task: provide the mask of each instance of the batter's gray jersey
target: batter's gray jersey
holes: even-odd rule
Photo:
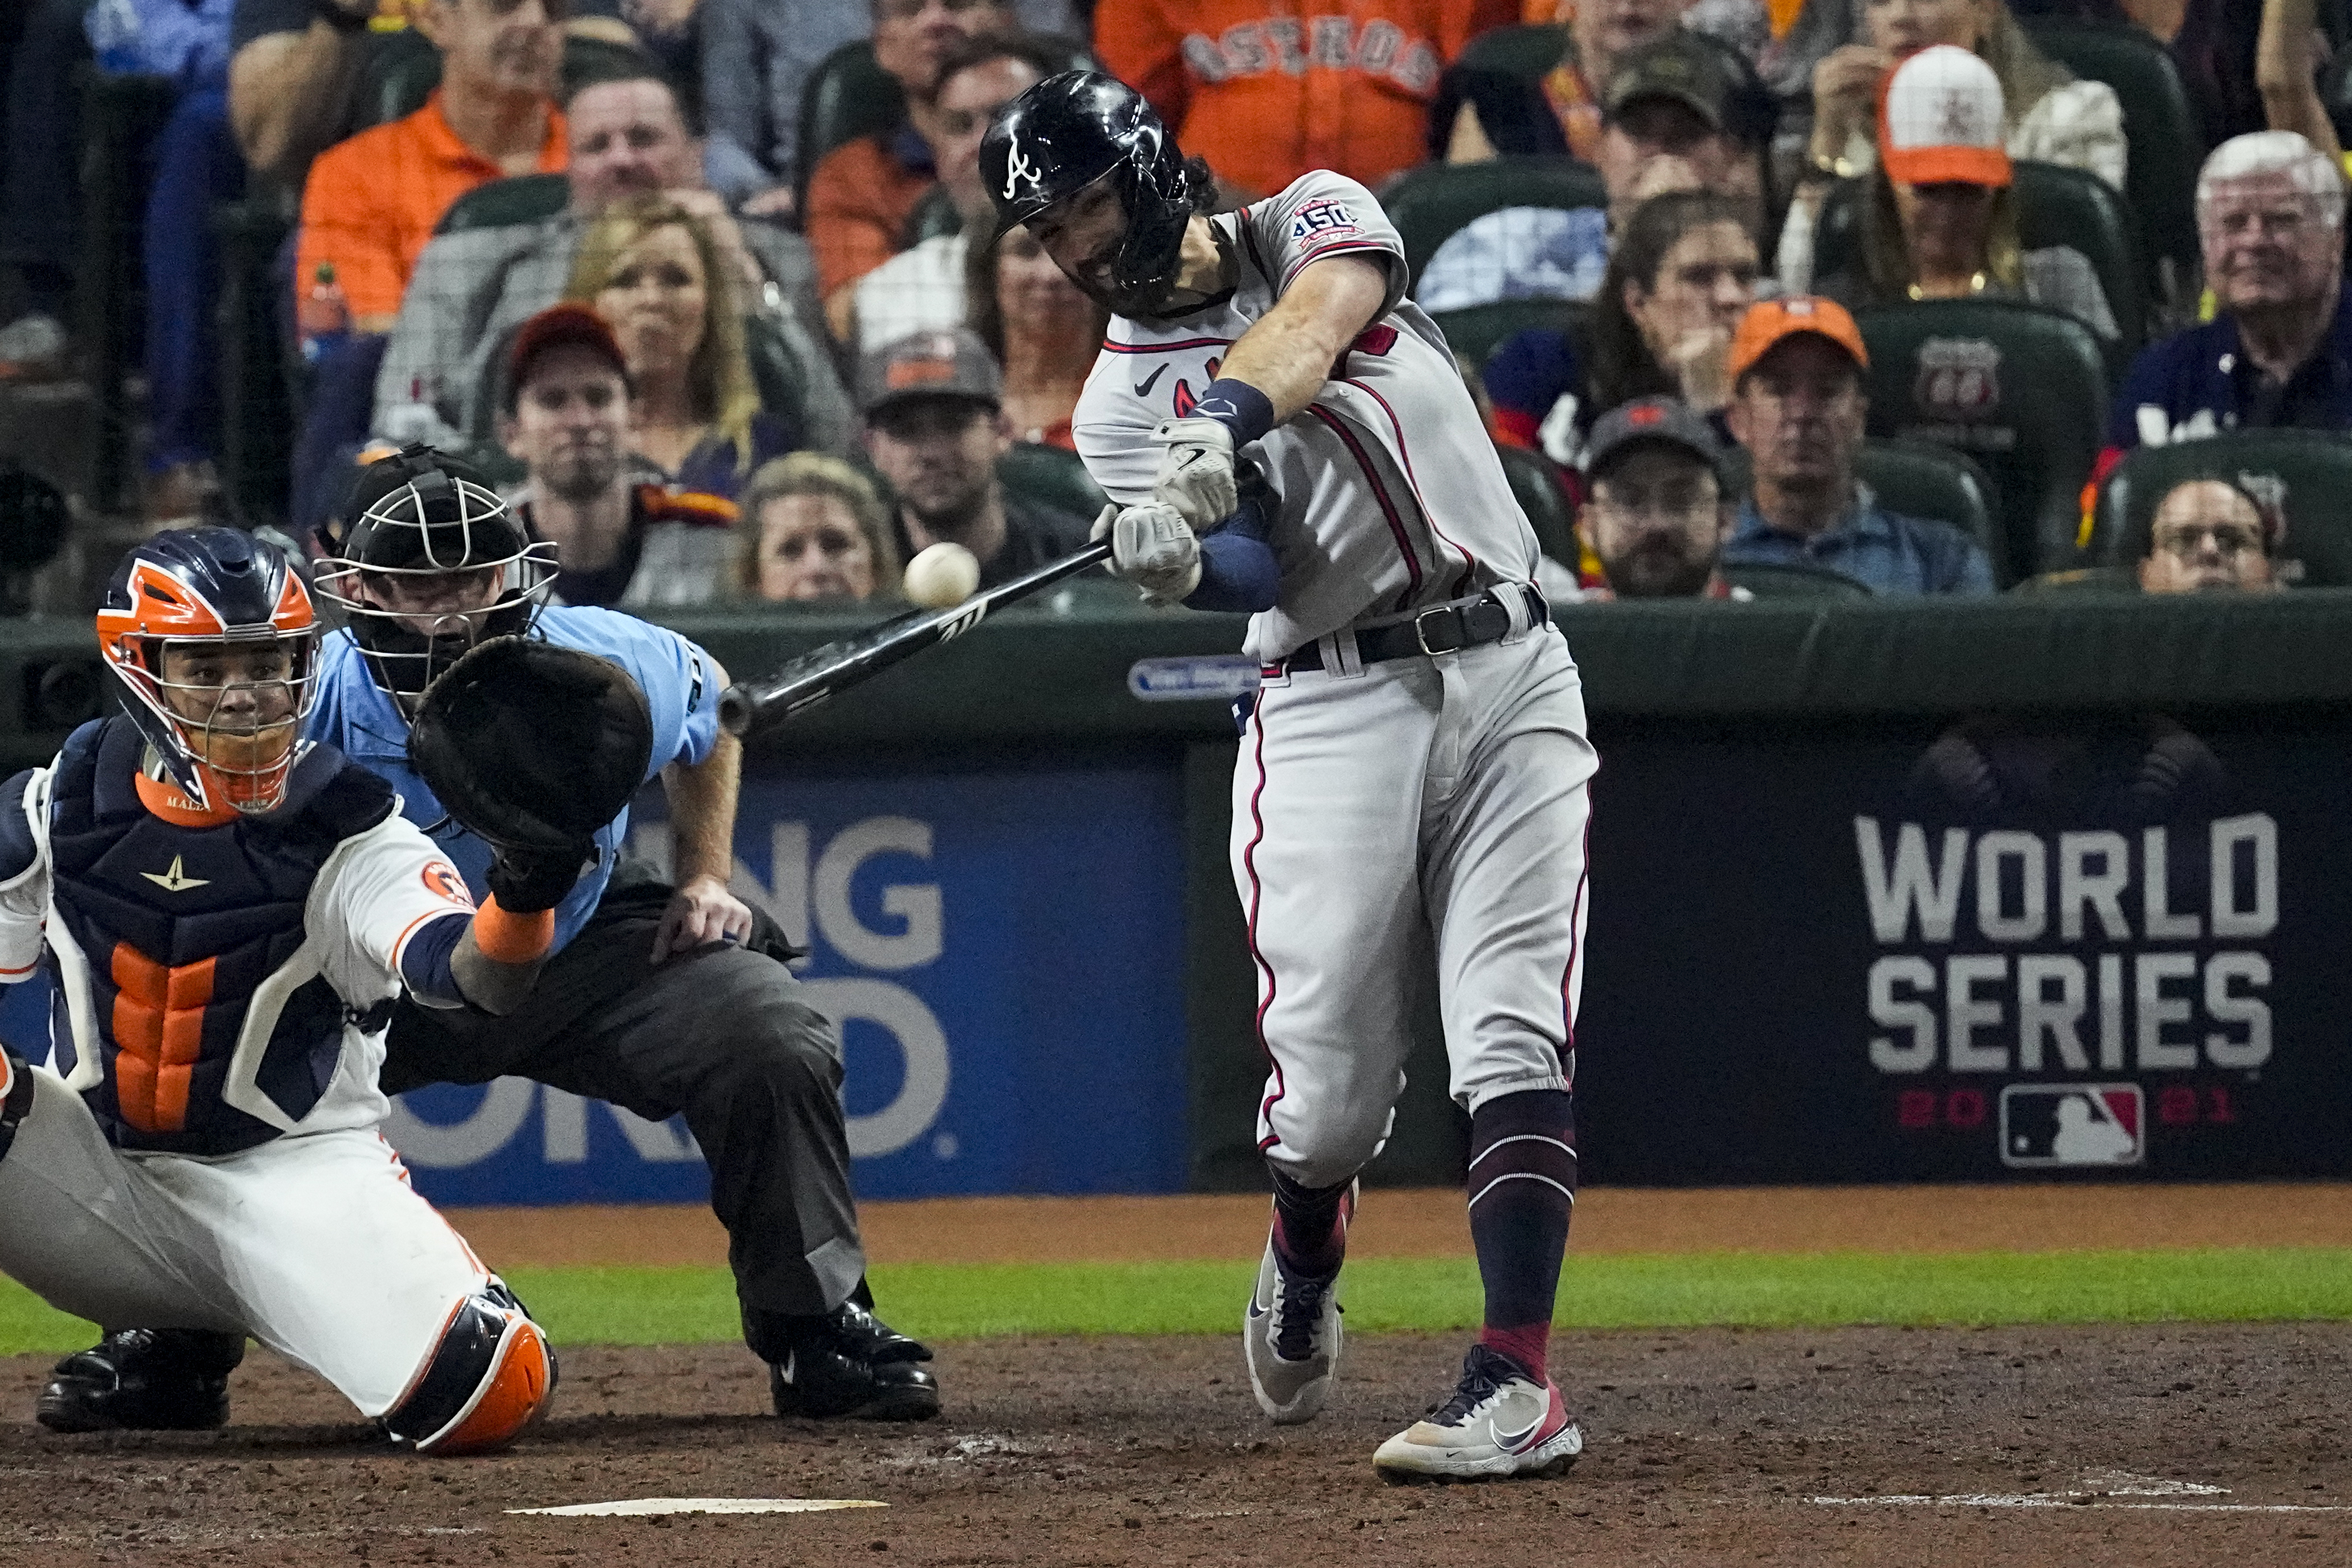
[[[1150,500],[1160,451],[1148,438],[1160,420],[1188,414],[1234,342],[1268,311],[1305,266],[1325,257],[1357,253],[1384,264],[1391,292],[1375,321],[1342,356],[1310,406],[1270,433],[1256,450],[1283,500],[1271,539],[1282,573],[1276,607],[1252,617],[1244,650],[1269,664],[1324,635],[1477,593],[1499,582],[1532,580],[1540,552],[1439,329],[1403,296],[1410,280],[1400,236],[1366,188],[1332,172],[1315,171],[1271,198],[1211,221],[1240,265],[1231,297],[1170,321],[1116,319],[1072,418],[1076,446],[1095,479],[1115,500],[1134,505]]]

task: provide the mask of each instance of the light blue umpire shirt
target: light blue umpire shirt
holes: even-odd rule
[[[671,763],[700,763],[717,745],[719,689],[712,659],[696,645],[675,633],[618,612],[599,608],[558,606],[540,611],[533,633],[552,644],[588,652],[621,666],[646,693],[654,740],[646,777],[649,781]],[[321,651],[319,700],[305,727],[308,739],[335,747],[387,780],[399,795],[403,815],[429,835],[457,867],[478,900],[486,895],[491,851],[485,842],[450,819],[407,759],[408,723],[392,697],[376,683],[347,629],[328,637]],[[594,837],[599,858],[557,909],[554,950],[564,946],[591,918],[612,875],[629,826],[626,807]]]

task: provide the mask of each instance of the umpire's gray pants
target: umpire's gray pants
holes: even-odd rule
[[[781,1328],[766,1319],[828,1311],[859,1290],[865,1266],[849,1180],[839,1036],[781,962],[762,952],[714,943],[655,966],[649,955],[667,887],[614,885],[589,923],[543,968],[529,1001],[507,1018],[419,1008],[404,995],[392,1024],[383,1085],[392,1093],[437,1081],[472,1083],[511,1075],[618,1104],[654,1121],[681,1112],[711,1167],[711,1206],[726,1228],[749,1342],[769,1361],[782,1359]]]

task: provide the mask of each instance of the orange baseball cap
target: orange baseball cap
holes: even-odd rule
[[[1908,56],[1887,78],[1879,101],[1879,156],[1890,180],[1911,185],[1955,183],[2003,188],[2012,183],[2012,167],[2003,139],[2004,101],[1999,79],[1990,65],[1971,50],[1938,44]]]
[[[1808,295],[1759,300],[1748,310],[1736,330],[1729,353],[1729,373],[1734,385],[1772,349],[1790,338],[1807,333],[1822,336],[1846,352],[1862,370],[1869,369],[1869,354],[1854,320],[1845,308],[1832,300]]]

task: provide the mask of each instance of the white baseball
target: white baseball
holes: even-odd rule
[[[981,569],[975,555],[964,545],[949,541],[932,544],[919,552],[906,564],[902,587],[907,598],[918,605],[940,610],[962,603],[975,593],[980,584]]]

